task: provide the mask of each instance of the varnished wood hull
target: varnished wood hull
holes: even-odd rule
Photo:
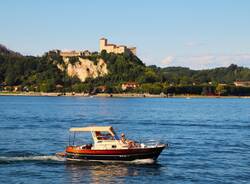
[[[71,146],[67,147],[66,152],[66,159],[69,160],[86,161],[90,160],[117,161],[131,161],[141,159],[151,159],[156,160],[162,151],[166,146],[164,145],[160,145],[160,146],[148,148],[143,148],[123,149],[102,150],[78,149],[75,149],[77,148]]]

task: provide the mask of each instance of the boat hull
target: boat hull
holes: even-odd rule
[[[74,147],[69,146],[66,150],[66,158],[67,160],[86,161],[92,161],[90,160],[97,161],[132,161],[142,159],[151,159],[156,160],[162,151],[165,147],[165,144],[160,146],[149,148],[137,148],[129,149],[109,150],[75,150]]]

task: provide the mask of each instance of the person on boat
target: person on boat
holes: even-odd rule
[[[101,132],[100,131],[96,131],[95,133],[98,140],[101,140],[102,138]]]
[[[126,139],[125,136],[125,135],[123,132],[121,135],[121,139],[120,139],[122,143],[128,145],[129,149],[130,148],[136,147],[136,145],[134,141]]]
[[[127,139],[126,141],[125,134],[123,132],[121,135],[121,142],[125,144],[127,144]]]

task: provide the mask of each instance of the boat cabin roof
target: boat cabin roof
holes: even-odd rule
[[[114,130],[113,130],[112,126],[92,126],[88,127],[78,127],[70,128],[69,131],[72,132],[103,132],[101,131],[105,132],[109,132],[112,136],[115,136]]]

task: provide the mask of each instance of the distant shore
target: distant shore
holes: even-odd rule
[[[119,98],[164,98],[250,98],[250,96],[214,96],[194,95],[189,94],[185,95],[174,95],[168,96],[164,94],[149,94],[127,93],[118,93],[112,94],[104,93],[100,93],[93,95],[91,95],[87,93],[65,93],[65,94],[54,92],[49,93],[41,92],[0,92],[0,96],[38,96],[57,97],[63,96],[70,97],[95,97],[112,98],[110,97]]]

